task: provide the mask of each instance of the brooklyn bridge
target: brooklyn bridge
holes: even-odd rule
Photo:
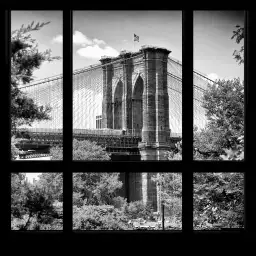
[[[80,140],[88,140],[95,141],[106,148],[112,155],[119,154],[139,156],[142,160],[165,160],[164,152],[171,149],[182,137],[182,63],[171,57],[171,50],[152,46],[142,46],[138,52],[131,52],[123,51],[116,57],[102,56],[99,64],[73,71],[73,137]],[[19,135],[28,138],[21,146],[24,150],[33,149],[39,151],[53,145],[62,145],[63,111],[63,77],[61,75],[37,81],[21,87],[22,91],[32,98],[36,104],[51,107],[50,115],[51,119],[46,121],[34,122],[31,127],[19,127]],[[208,84],[214,82],[199,72],[194,70],[194,93],[193,97],[194,105],[194,125],[200,128],[204,127],[207,122],[203,105],[203,95],[207,88]]]

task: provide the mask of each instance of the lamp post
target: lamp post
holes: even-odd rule
[[[164,230],[165,229],[164,224],[164,206],[163,202],[161,202],[162,210],[162,229]]]

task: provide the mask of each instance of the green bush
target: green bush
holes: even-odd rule
[[[73,207],[73,229],[76,230],[131,230],[132,226],[128,222],[128,218],[120,211],[114,208],[114,206],[104,205],[99,206],[93,205],[85,205],[80,208],[76,206]]]

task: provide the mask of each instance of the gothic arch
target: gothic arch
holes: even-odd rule
[[[134,89],[135,84],[139,77],[141,77],[144,82],[145,80],[145,78],[144,73],[140,72],[136,72],[138,73],[133,73],[132,76],[132,92]]]
[[[116,129],[122,129],[122,121],[123,103],[123,82],[120,80],[119,80],[115,88],[113,98],[114,107],[113,110],[113,128]]]
[[[140,77],[142,76],[138,76],[133,88],[132,97],[132,128],[137,134],[137,132],[140,133],[143,127],[143,97],[144,83],[142,78]]]

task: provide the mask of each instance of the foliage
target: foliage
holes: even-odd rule
[[[115,196],[117,197],[113,197],[112,204],[115,208],[121,209],[125,209],[124,208],[127,204],[127,198],[126,198],[119,196]]]
[[[25,201],[27,190],[28,192],[29,186],[25,179],[25,175],[22,173],[11,173],[11,212],[12,216],[19,218],[21,217],[21,215],[25,214],[26,210],[25,210],[23,202]]]
[[[194,173],[194,181],[193,179],[194,187],[194,229],[208,229],[231,228],[244,228],[244,175],[241,173]]]
[[[12,136],[11,141],[11,159],[14,160],[19,156],[20,152],[20,151],[17,147],[16,145],[19,141],[19,139],[18,139],[14,136]]]
[[[93,205],[84,205],[83,207],[79,208],[76,206],[73,207],[73,226],[74,230],[127,230],[132,229],[132,226],[128,224],[128,219],[123,213],[112,206],[108,205],[99,205],[101,206]]]
[[[37,183],[37,186],[42,189],[47,196],[52,200],[56,200],[62,202],[63,202],[63,174],[61,173],[41,173],[43,174],[39,175],[39,179]]]
[[[46,180],[45,173],[42,177],[41,183],[38,185],[28,183],[25,178],[25,175],[21,173],[11,173],[11,209],[12,229],[17,230],[32,230],[49,229],[50,226],[52,230],[53,229],[62,229],[61,226],[62,210],[54,205],[54,198],[60,193],[56,190],[51,190],[51,184],[44,183],[44,180]],[[43,186],[50,186],[46,190]],[[56,193],[56,195],[52,195],[51,193]],[[56,178],[52,181],[55,182]]]
[[[152,219],[153,217],[153,209],[151,205],[149,204],[145,204],[142,200],[140,201],[136,201],[124,204],[123,208],[123,213],[130,219],[135,219],[139,218],[146,219]]]
[[[31,82],[33,79],[33,74],[34,70],[39,68],[44,61],[52,61],[56,59],[60,59],[60,57],[51,57],[51,50],[47,50],[44,52],[38,52],[38,45],[35,39],[31,38],[31,34],[28,32],[36,31],[42,28],[49,23],[38,23],[34,25],[34,21],[25,28],[23,24],[20,29],[12,31],[11,36],[11,113],[11,122],[12,134],[15,134],[17,127],[25,124],[30,125],[36,120],[46,120],[50,118],[49,113],[51,109],[49,106],[40,106],[36,105],[33,99],[29,98],[26,94],[22,92],[19,86],[21,83],[25,84]]]
[[[103,148],[95,142],[93,142],[85,140],[81,141],[74,139],[73,142],[73,160],[97,160],[95,161],[104,160],[110,160],[110,158],[108,154],[105,150],[104,148]]]
[[[243,141],[242,139],[244,135],[244,85],[241,83],[239,78],[231,80],[220,80],[215,84],[208,87],[208,91],[204,95],[204,102],[203,106],[206,110],[206,114],[208,121],[206,128],[199,131],[195,126],[194,131],[194,145],[196,156],[201,153],[200,159],[224,159],[219,156],[225,154],[225,150],[240,150],[239,157],[235,158],[238,160],[243,159]]]
[[[113,203],[113,199],[116,195],[117,190],[122,187],[122,183],[119,179],[119,173],[96,173],[90,172],[92,173],[73,173],[73,191],[75,199],[74,202],[81,205],[83,202],[88,205],[91,204],[97,205],[101,205],[105,204],[110,205]]]
[[[230,38],[233,39],[235,38],[237,44],[239,44],[244,38],[244,28],[239,25],[236,25],[236,29],[237,28],[234,32],[233,30],[233,36]],[[235,50],[233,53],[233,55],[235,59],[238,63],[239,65],[243,63],[244,63],[244,46],[241,46],[240,50],[239,51]]]
[[[183,140],[179,141],[176,143],[175,144],[175,149],[171,151],[167,151],[166,153],[168,161],[169,160],[182,160],[182,141]]]
[[[59,146],[54,146],[56,147],[51,147],[50,150],[51,160],[63,160],[63,148]]]
[[[181,219],[182,204],[181,200],[182,194],[182,178],[180,173],[159,173],[153,176],[152,175],[152,180],[157,183],[155,184],[160,187],[159,188],[159,196],[161,200],[161,201],[166,207],[169,213],[173,216],[180,217]]]

